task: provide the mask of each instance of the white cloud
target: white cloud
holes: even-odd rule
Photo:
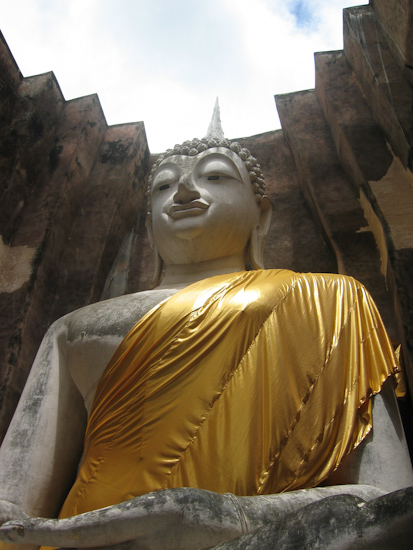
[[[342,48],[342,8],[352,3],[344,0],[218,0],[183,0],[150,2],[145,0],[14,0],[0,5],[0,18],[4,35],[25,77],[53,69],[67,99],[98,92],[109,125],[144,119],[151,150],[155,152],[192,137],[203,135],[206,131],[216,95],[220,98],[222,118],[226,135],[232,138],[269,131],[279,126],[273,95],[314,87],[314,51]]]

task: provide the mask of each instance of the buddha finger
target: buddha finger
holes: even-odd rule
[[[5,523],[0,527],[0,542],[19,542],[23,540],[24,534],[24,528],[21,521],[9,521]]]

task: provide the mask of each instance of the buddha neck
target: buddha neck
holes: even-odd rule
[[[209,260],[203,262],[190,264],[170,264],[165,267],[165,274],[160,284],[157,288],[161,289],[174,288],[180,289],[201,280],[218,275],[237,272],[245,270],[245,260],[243,255],[232,255],[232,256]]]

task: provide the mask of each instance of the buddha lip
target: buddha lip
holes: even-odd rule
[[[172,217],[183,217],[187,213],[188,215],[199,214],[204,210],[208,209],[210,205],[206,201],[202,200],[197,200],[191,201],[187,203],[182,204],[178,204],[174,203],[169,209],[168,214]]]

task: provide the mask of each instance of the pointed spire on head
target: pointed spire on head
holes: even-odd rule
[[[220,114],[219,101],[217,96],[214,108],[211,121],[209,125],[207,133],[205,137],[208,138],[216,138],[220,140],[224,140],[224,133],[222,127],[220,118]]]

